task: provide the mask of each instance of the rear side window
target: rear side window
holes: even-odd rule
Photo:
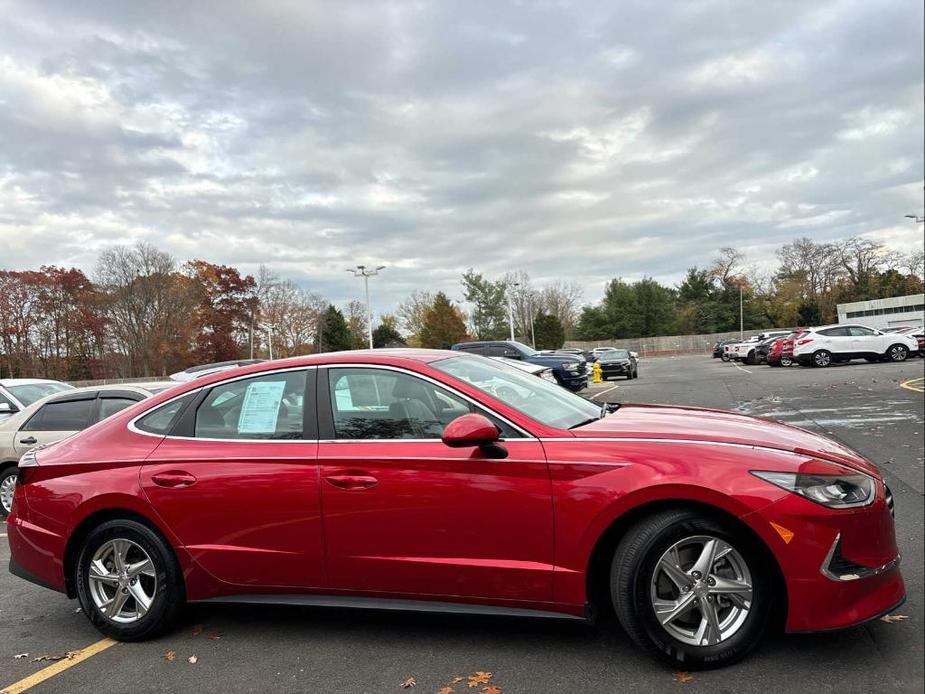
[[[849,328],[851,336],[870,336],[875,335],[875,332],[871,329],[864,327],[857,326],[853,326]]]
[[[229,439],[303,439],[303,423],[306,374],[305,370],[272,374],[220,384],[212,388],[197,410],[195,420],[195,437],[200,438]]]
[[[167,403],[153,410],[136,421],[135,425],[140,431],[161,435],[167,435],[188,405],[197,394],[191,393]]]
[[[94,399],[85,399],[60,402],[51,402],[41,407],[37,413],[31,417],[23,428],[24,431],[80,431],[88,426],[90,413]]]
[[[835,327],[827,329],[818,331],[820,335],[828,336],[832,337],[837,336],[848,336],[849,334],[848,328],[844,327]]]
[[[119,412],[136,403],[138,401],[128,398],[107,397],[99,399],[99,409],[98,420],[103,420]]]

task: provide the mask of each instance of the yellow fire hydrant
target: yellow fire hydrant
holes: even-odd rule
[[[602,383],[602,377],[601,375],[602,371],[599,363],[595,362],[592,367],[593,377],[592,383],[597,384]]]

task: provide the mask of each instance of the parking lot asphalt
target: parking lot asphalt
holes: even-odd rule
[[[896,520],[909,601],[895,613],[907,617],[891,622],[879,621],[834,634],[772,635],[746,661],[723,670],[693,673],[689,681],[640,653],[613,625],[598,627],[571,621],[290,607],[194,606],[176,631],[152,642],[111,646],[27,690],[42,693],[95,691],[116,692],[435,692],[448,685],[456,692],[480,692],[455,679],[480,671],[493,673],[491,682],[505,692],[650,692],[672,690],[699,692],[822,692],[923,691],[923,491],[923,437],[925,396],[920,392],[924,360],[895,364],[854,363],[822,369],[739,366],[700,356],[642,359],[639,379],[594,385],[585,394],[601,402],[660,402],[718,407],[777,419],[832,436],[856,448],[880,466],[896,497]],[[10,554],[6,539],[0,536],[0,690],[49,666],[33,658],[60,655],[98,643],[102,638],[77,611],[77,602],[14,577],[4,571]],[[415,688],[401,689],[409,677],[416,681]]]

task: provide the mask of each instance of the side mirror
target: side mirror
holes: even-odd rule
[[[507,450],[498,444],[500,433],[497,427],[486,417],[480,414],[468,413],[453,420],[446,426],[442,438],[443,443],[447,446],[453,448],[479,447],[488,458],[503,458],[507,456]]]
[[[8,414],[14,412],[14,411],[10,403],[4,402],[0,402],[0,413],[4,413]]]

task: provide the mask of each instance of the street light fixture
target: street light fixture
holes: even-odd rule
[[[354,274],[355,277],[363,277],[364,281],[365,295],[368,317],[368,323],[367,327],[369,348],[373,349],[372,323],[373,319],[369,291],[369,277],[377,276],[381,270],[385,269],[386,266],[379,266],[373,269],[369,269],[364,265],[357,265],[356,268],[348,268],[346,271]]]
[[[925,217],[916,215],[909,214],[911,215],[905,215],[905,217],[914,220],[914,223],[925,223]]]

